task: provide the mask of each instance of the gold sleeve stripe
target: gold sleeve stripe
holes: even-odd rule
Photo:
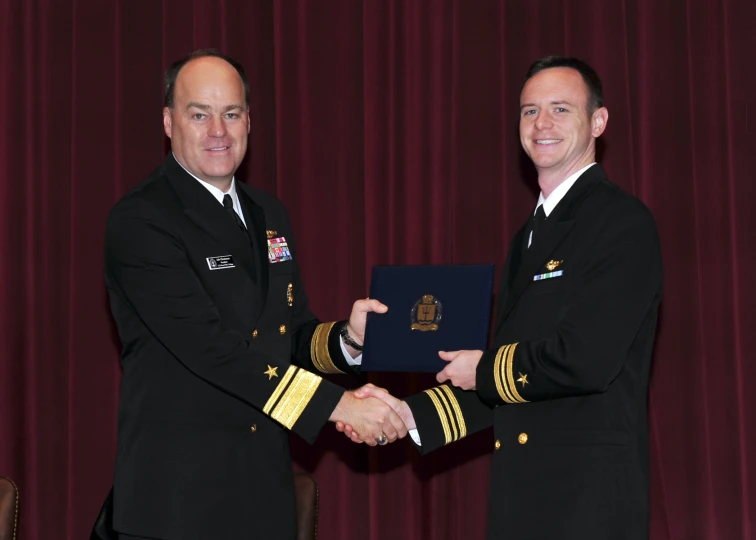
[[[445,440],[445,444],[452,442],[451,433],[449,423],[444,410],[438,398],[433,391],[435,389],[429,389],[424,391],[429,396],[435,407],[437,411],[444,432]]]
[[[336,322],[320,323],[316,328],[311,341],[311,357],[314,365],[321,373],[340,374],[345,373],[335,365],[330,355],[328,348],[329,336],[332,329]]]
[[[506,354],[511,347],[511,345],[507,345],[500,348],[496,356],[494,366],[494,376],[497,390],[502,400],[508,403],[513,403],[513,397],[509,392],[504,381],[505,375],[504,364],[503,359],[505,358]]]
[[[445,415],[449,422],[451,429],[451,442],[458,440],[460,438],[458,429],[457,424],[454,417],[451,406],[446,398],[446,397],[439,387],[436,387],[431,389],[436,395],[443,407]]]
[[[514,352],[517,346],[517,342],[509,345],[503,356],[503,359],[501,371],[501,376],[503,380],[503,384],[505,391],[509,397],[509,403],[521,403],[524,401],[519,401],[513,390],[515,390],[512,385],[509,384],[508,376],[511,376],[512,371],[512,367],[511,363],[513,358]]]
[[[466,424],[459,403],[451,389],[448,386],[444,385],[439,387],[447,396],[447,398],[453,409],[456,417],[457,423],[459,427],[459,439],[463,438],[467,435],[466,428]]]
[[[506,385],[510,391],[515,403],[525,403],[527,402],[519,393],[516,386],[516,382],[513,371],[513,362],[515,350],[518,344],[514,342],[511,346],[509,350],[505,361],[506,365]]]
[[[291,365],[287,370],[281,379],[281,380],[269,398],[264,406],[263,411],[266,414],[270,414],[271,410],[287,386],[292,378],[299,369],[295,366]]]
[[[305,370],[300,369],[278,404],[270,416],[289,429],[291,429],[309,403],[322,380],[320,376],[316,375]]]

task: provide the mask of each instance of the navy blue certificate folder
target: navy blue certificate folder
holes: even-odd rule
[[[469,349],[486,349],[489,327],[494,269],[494,264],[484,265],[392,266],[375,266],[372,270],[370,298],[375,298],[389,307],[387,314],[369,313],[367,321],[361,371],[428,372],[438,373],[448,364],[439,358],[438,351],[451,351]]]

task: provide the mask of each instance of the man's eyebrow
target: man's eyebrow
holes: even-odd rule
[[[575,106],[571,102],[564,100],[557,100],[549,102],[550,105],[566,105]],[[521,105],[520,109],[526,108],[529,107],[534,107],[538,106],[532,103],[526,103]]]
[[[193,108],[199,109],[203,111],[209,111],[213,108],[209,105],[197,102],[189,102],[186,107],[187,110]],[[221,111],[224,113],[228,112],[232,110],[244,110],[245,106],[238,104],[231,104],[222,108]]]

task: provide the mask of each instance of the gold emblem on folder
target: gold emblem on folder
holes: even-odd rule
[[[434,331],[438,330],[440,321],[442,316],[442,305],[440,301],[431,294],[426,294],[415,303],[411,311],[411,330],[430,331]]]
[[[550,260],[545,266],[547,270],[551,271],[550,272],[555,270],[556,268],[560,266],[563,261],[560,261]]]

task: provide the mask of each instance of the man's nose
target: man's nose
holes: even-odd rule
[[[537,129],[541,130],[550,128],[552,126],[552,122],[550,116],[547,111],[540,111],[536,117],[535,126]]]
[[[213,137],[222,137],[226,135],[227,131],[224,120],[220,117],[213,117],[211,122],[209,128],[208,134]]]

